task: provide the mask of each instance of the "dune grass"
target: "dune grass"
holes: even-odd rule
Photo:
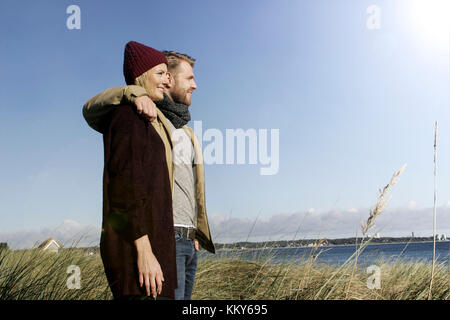
[[[431,264],[423,261],[413,262],[399,259],[393,260],[380,260],[375,263],[380,269],[381,281],[380,289],[370,289],[367,284],[370,274],[366,273],[366,268],[359,266],[355,268],[351,260],[339,266],[318,263],[311,259],[294,263],[286,262],[271,265],[269,257],[266,262],[260,261],[248,261],[237,258],[204,259],[200,261],[193,294],[193,299],[232,299],[259,300],[263,299],[274,300],[383,300],[423,300],[428,298]],[[435,273],[432,297],[436,300],[450,300],[450,283],[448,265],[439,263],[435,268]]]
[[[108,299],[112,298],[104,273],[102,262],[98,255],[86,256],[81,249],[74,248],[60,250],[57,254],[36,249],[5,251],[0,252],[0,300],[63,300]],[[78,266],[80,271],[80,289],[68,289],[73,287],[75,272],[68,269],[71,265]]]
[[[353,260],[349,260],[339,267],[316,262],[313,255],[299,262],[286,260],[280,263],[271,263],[272,257],[268,256],[254,260],[245,260],[237,253],[235,256],[215,258],[209,255],[201,255],[192,298],[196,300],[316,300],[360,300],[364,299],[387,300],[417,300],[428,299],[431,264],[424,262],[414,262],[400,260],[381,260],[376,263],[381,272],[381,289],[368,289],[367,282],[370,275],[366,273],[366,269],[360,266],[354,267]],[[48,253],[32,249],[0,253],[0,299],[15,300],[103,300],[112,299],[99,255],[86,256],[78,249],[62,249],[59,254]],[[449,270],[447,264],[436,264],[431,297],[436,300],[450,300],[450,289]],[[66,272],[69,265],[77,265],[81,270],[80,289],[68,289],[67,282],[72,274]]]

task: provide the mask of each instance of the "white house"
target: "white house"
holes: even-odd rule
[[[57,240],[52,237],[50,237],[50,238],[44,241],[38,248],[43,250],[55,253],[58,253],[58,251],[62,246]]]

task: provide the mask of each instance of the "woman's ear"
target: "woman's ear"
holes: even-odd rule
[[[174,79],[171,73],[169,72],[167,72],[168,79],[168,83],[167,87],[170,88],[174,85]]]

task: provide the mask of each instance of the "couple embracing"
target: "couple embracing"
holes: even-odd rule
[[[201,146],[192,129],[186,125],[190,120],[189,108],[193,91],[197,88],[193,71],[195,60],[189,56],[172,51],[160,51],[132,40],[125,45],[123,72],[127,86],[111,88],[90,99],[83,107],[83,117],[92,128],[103,134],[104,151],[103,198],[103,215],[100,250],[107,280],[115,299],[191,299],[197,265],[197,258],[200,245],[209,252],[216,253],[211,237],[205,203],[205,181]]]

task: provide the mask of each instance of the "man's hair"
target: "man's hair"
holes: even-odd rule
[[[162,51],[162,52],[166,57],[168,61],[168,70],[173,73],[176,69],[182,60],[183,60],[189,63],[192,68],[193,68],[195,63],[195,59],[186,54],[179,53],[174,51]]]

